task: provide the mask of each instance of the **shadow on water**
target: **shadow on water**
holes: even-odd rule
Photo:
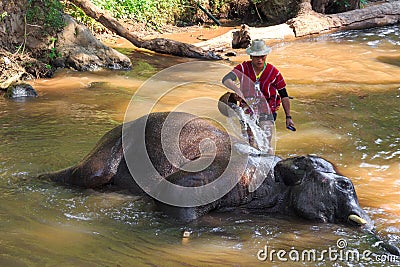
[[[320,261],[280,262],[277,258],[259,261],[256,254],[266,247],[271,250],[322,250],[337,247],[337,240],[346,239],[348,249],[371,250],[374,255],[382,255],[382,250],[372,246],[371,238],[357,229],[334,224],[317,224],[293,218],[264,214],[255,214],[242,211],[209,214],[198,221],[183,225],[169,220],[159,213],[153,212],[151,202],[118,192],[109,193],[58,186],[51,183],[36,181],[30,178],[41,172],[54,171],[74,164],[83,158],[105,132],[122,122],[126,108],[133,94],[147,78],[155,72],[188,60],[142,52],[125,51],[137,67],[131,72],[104,71],[91,73],[79,73],[66,70],[60,71],[54,79],[34,81],[40,97],[22,103],[0,98],[0,243],[0,266],[268,266],[398,266],[399,262],[330,260],[326,258]],[[400,71],[397,64],[387,64],[382,59],[399,59],[398,25],[374,30],[349,32],[324,37],[317,42],[313,39],[276,46],[268,59],[280,69],[288,83],[288,91],[294,98],[292,102],[292,114],[298,130],[294,133],[285,130],[282,110],[278,112],[277,129],[277,155],[284,157],[313,153],[322,156],[337,164],[340,171],[353,180],[361,204],[375,223],[378,233],[395,244],[400,245],[399,161],[400,151],[399,125]],[[189,239],[182,238],[182,230],[192,231]],[[189,96],[176,95],[175,102]],[[239,56],[234,64],[248,58]]]

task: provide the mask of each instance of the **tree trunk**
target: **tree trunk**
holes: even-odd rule
[[[312,10],[310,1],[306,1],[302,3],[301,9],[296,17],[288,21],[287,23],[293,30],[296,37],[335,31],[342,30],[358,29],[369,28],[379,26],[395,24],[400,22],[400,1],[386,3],[370,6],[362,9],[358,9],[336,14],[324,15],[316,12]]]
[[[100,9],[90,2],[90,0],[69,0],[74,4],[82,9],[86,14],[102,24],[103,25],[120,36],[125,38],[137,47],[154,51],[160,53],[186,57],[206,59],[220,59],[222,58],[210,51],[206,51],[203,49],[190,44],[180,42],[163,38],[158,38],[150,40],[144,40],[132,33],[125,27],[122,25],[106,11]]]

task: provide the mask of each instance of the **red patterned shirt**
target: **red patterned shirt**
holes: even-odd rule
[[[233,71],[236,75],[240,81],[241,86],[241,90],[245,98],[255,97],[256,93],[254,87],[254,82],[258,81],[260,85],[260,89],[268,103],[270,108],[271,112],[276,112],[279,108],[281,101],[278,91],[286,87],[286,84],[281,74],[277,68],[271,64],[267,63],[261,75],[257,81],[255,72],[252,65],[251,61],[245,61],[235,67]]]

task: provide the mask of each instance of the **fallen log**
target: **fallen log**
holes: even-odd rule
[[[208,51],[190,44],[163,38],[157,38],[150,40],[144,40],[132,33],[125,27],[121,24],[106,11],[103,11],[88,0],[69,0],[74,4],[80,8],[89,16],[93,18],[107,28],[120,36],[125,38],[138,48],[143,48],[160,53],[186,57],[217,60],[222,59],[219,55],[215,55],[212,51]]]
[[[295,18],[288,20],[287,24],[292,28],[296,37],[300,37],[314,34],[318,34],[336,31],[370,28],[380,26],[396,24],[400,22],[400,1],[394,1],[394,2],[372,5],[362,9],[353,10],[341,13],[325,15],[312,10],[310,2],[303,2],[299,13]]]

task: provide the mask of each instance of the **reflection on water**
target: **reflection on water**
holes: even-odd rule
[[[63,187],[30,179],[40,172],[57,170],[75,164],[88,152],[105,132],[121,122],[132,95],[151,73],[140,72],[140,68],[129,72],[110,72],[83,73],[60,71],[54,79],[34,81],[40,97],[22,103],[4,99],[0,100],[0,208],[0,266],[257,266],[263,264],[271,266],[271,262],[258,262],[257,252],[267,246],[273,249],[321,249],[335,248],[338,238],[345,238],[350,249],[381,251],[372,247],[372,238],[358,230],[340,225],[310,223],[299,219],[265,214],[249,214],[242,211],[212,214],[185,226],[169,221],[161,214],[152,211],[152,205],[147,200],[115,192],[107,193]],[[335,162],[341,172],[352,178],[361,203],[373,219],[380,235],[400,246],[400,182],[399,178],[400,132],[398,121],[400,110],[399,25],[364,31],[353,31],[277,45],[268,59],[280,69],[289,85],[288,90],[293,97],[292,112],[298,131],[294,133],[284,129],[283,111],[279,111],[277,123],[277,154],[283,157],[313,153]],[[135,60],[145,61],[158,70],[187,60],[174,57],[156,57],[152,54],[125,51]],[[345,261],[290,263],[290,266],[355,266]],[[193,92],[165,98],[165,106],[174,105],[190,96],[197,97],[199,93]],[[362,261],[361,266],[395,266],[399,264],[386,264]],[[190,239],[181,239],[183,229],[192,232]],[[246,55],[239,55],[232,64],[248,59]],[[289,266],[275,260],[275,266]],[[147,65],[147,71],[155,71]]]

